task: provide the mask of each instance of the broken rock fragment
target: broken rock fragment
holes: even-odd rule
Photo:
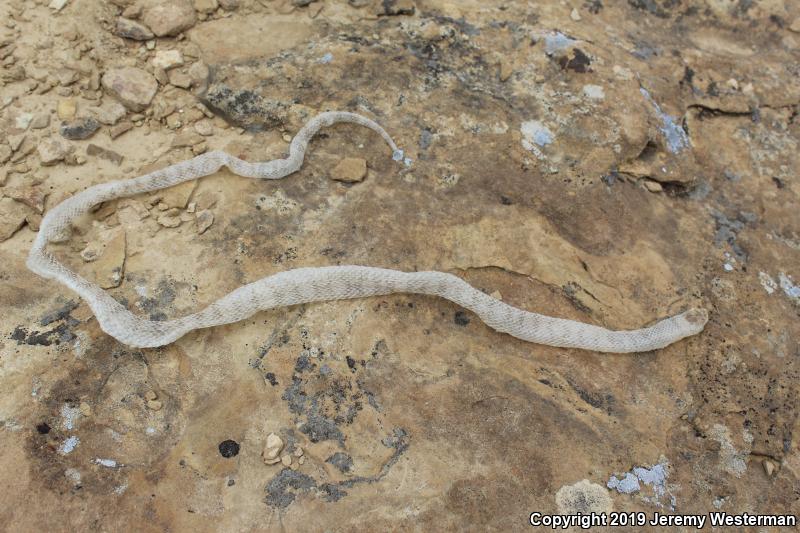
[[[192,27],[196,22],[196,13],[194,8],[188,0],[150,0],[144,7],[142,19],[143,22],[157,37],[174,36]]]
[[[413,15],[415,12],[415,4],[413,0],[383,0],[381,3],[381,7],[379,14],[384,16]]]
[[[91,269],[94,280],[104,289],[117,287],[121,283],[124,273],[124,266],[126,255],[126,237],[124,229],[119,227],[103,231],[97,240],[90,243],[81,253],[83,260],[91,260]]]
[[[0,198],[0,242],[7,240],[19,230],[25,222],[26,217],[30,211],[26,206],[10,198]]]
[[[121,17],[117,21],[116,30],[116,34],[121,37],[139,41],[146,41],[154,38],[154,33],[145,25],[130,19]]]
[[[115,125],[125,116],[127,112],[124,106],[117,102],[109,101],[100,106],[94,107],[89,109],[89,113],[99,122],[106,125]]]
[[[113,163],[118,166],[120,165],[124,157],[118,153],[108,149],[99,146],[94,144],[89,144],[86,151],[87,155],[91,156],[95,156],[109,161]]]
[[[12,152],[11,148],[7,145],[3,144],[0,144],[0,164],[7,162],[11,158]]]
[[[72,119],[75,115],[77,110],[77,102],[73,99],[69,98],[67,99],[63,99],[58,102],[57,109],[57,115],[59,119],[64,120],[68,120]]]
[[[151,64],[156,68],[160,68],[166,71],[172,68],[180,66],[184,64],[183,56],[179,50],[160,50],[156,52]]]
[[[212,212],[207,210],[203,210],[197,214],[196,219],[197,233],[202,234],[212,225],[214,220],[214,216]]]
[[[18,187],[8,187],[4,190],[4,194],[8,197],[22,203],[35,210],[37,213],[42,214],[44,210],[45,199],[47,195],[41,188],[34,186],[22,186]]]
[[[59,137],[51,137],[42,140],[39,144],[37,148],[40,159],[42,165],[47,166],[54,165],[63,160],[71,153],[72,147]]]
[[[275,464],[281,461],[280,452],[282,451],[284,444],[281,438],[277,435],[273,433],[270,433],[267,438],[266,444],[263,453],[262,451],[262,456],[266,464],[270,465]]]
[[[330,177],[334,180],[349,183],[362,182],[366,176],[367,170],[366,160],[362,158],[343,158],[331,171]]]
[[[138,112],[144,110],[151,102],[158,88],[158,83],[152,75],[141,69],[133,67],[123,67],[110,70],[104,73],[101,82],[105,89],[129,110]]]
[[[65,138],[71,140],[82,140],[90,137],[99,129],[100,125],[98,121],[90,117],[86,117],[84,118],[80,118],[64,123],[60,126],[60,134]]]

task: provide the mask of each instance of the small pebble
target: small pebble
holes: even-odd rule
[[[274,433],[270,433],[267,438],[265,447],[262,456],[266,464],[275,464],[283,459],[280,458],[280,453],[284,446],[282,439]]]
[[[57,114],[58,118],[64,121],[71,120],[75,116],[77,109],[77,102],[73,99],[63,99],[58,102],[57,109]]]
[[[291,455],[287,454],[285,454],[280,458],[281,462],[284,466],[288,467],[292,465],[292,460]]]
[[[645,180],[644,183],[645,188],[650,192],[655,193],[662,192],[663,188],[661,184],[655,181],[651,180]]]
[[[147,407],[153,411],[157,411],[161,409],[162,407],[162,402],[158,400],[148,400],[147,403]]]
[[[88,117],[86,118],[79,118],[62,124],[59,131],[64,138],[71,140],[81,140],[89,138],[99,129],[100,125],[98,121],[93,118]]]
[[[362,158],[344,158],[331,170],[330,177],[334,180],[349,183],[362,182],[366,176],[367,172],[367,167],[366,160]]]

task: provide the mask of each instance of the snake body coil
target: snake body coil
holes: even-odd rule
[[[627,353],[658,349],[703,330],[708,315],[704,309],[693,309],[645,328],[631,331],[613,331],[589,324],[546,316],[518,309],[483,293],[454,275],[440,272],[407,272],[362,266],[342,266],[293,269],[270,276],[238,288],[197,313],[166,321],[152,321],[135,316],[98,286],[67,268],[45,249],[48,242],[60,240],[68,233],[71,222],[99,203],[161,189],[212,174],[224,165],[239,176],[263,179],[280,179],[297,171],[302,165],[309,141],[321,128],[339,122],[355,123],[369,128],[380,134],[393,151],[394,160],[403,160],[403,155],[387,132],[375,122],[357,114],[345,112],[325,112],[311,119],[292,140],[288,158],[264,162],[250,163],[220,151],[213,151],[134,179],[116,181],[93,186],[53,207],[44,218],[27,260],[28,268],[42,277],[55,279],[75,291],[88,302],[103,330],[121,342],[134,347],[155,347],[169,344],[192,330],[240,321],[262,310],[309,302],[356,298],[402,292],[440,296],[474,312],[490,327],[527,341],[552,346],[578,348],[602,352]]]

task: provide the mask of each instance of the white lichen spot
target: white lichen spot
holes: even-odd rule
[[[715,424],[708,435],[720,444],[719,457],[720,455],[720,465],[723,470],[737,477],[741,477],[746,470],[747,466],[745,459],[749,452],[738,451],[733,444],[730,432],[726,426],[719,424]]]
[[[588,84],[583,87],[583,93],[587,98],[595,100],[603,100],[605,96],[604,90],[602,86]]]
[[[59,454],[65,455],[70,453],[80,444],[80,439],[76,436],[71,436],[65,440],[61,445],[58,450]]]
[[[777,284],[773,278],[768,274],[764,272],[759,272],[759,280],[761,284],[765,291],[769,294],[773,294],[777,287]]]
[[[86,352],[89,347],[91,342],[89,337],[86,332],[81,331],[75,332],[75,339],[72,346],[74,354],[76,358],[81,358]]]
[[[630,472],[625,474],[625,476],[619,479],[613,474],[607,483],[608,489],[617,490],[619,493],[630,494],[640,491],[640,486],[639,481],[636,475]]]
[[[556,494],[555,498],[559,513],[564,514],[575,515],[579,513],[585,514],[594,513],[607,513],[613,511],[613,502],[607,490],[599,484],[593,483],[586,479],[584,479],[572,485],[567,485],[560,488]]]
[[[113,468],[117,467],[117,463],[115,460],[111,459],[95,458],[93,463],[109,468]]]
[[[76,407],[72,407],[67,404],[63,404],[61,411],[61,426],[63,430],[69,431],[73,430],[76,426],[77,419],[81,417],[80,409]]]
[[[117,495],[122,495],[126,491],[128,487],[128,486],[127,482],[123,484],[118,486],[114,488],[113,492]]]
[[[779,280],[780,286],[786,295],[791,298],[796,300],[800,300],[800,285],[795,285],[791,276],[787,275],[781,271],[779,274]]]
[[[333,57],[332,53],[329,52],[325,54],[318,60],[319,63],[324,64],[328,64],[332,62],[333,61]]]
[[[77,469],[73,468],[68,468],[64,473],[66,478],[72,482],[75,486],[80,485],[81,481],[81,474]]]
[[[540,159],[543,159],[544,157],[539,147],[543,147],[552,143],[554,139],[553,134],[542,122],[535,120],[522,122],[520,129],[522,136],[521,142],[524,149],[533,153]]]
[[[287,197],[281,189],[275,191],[272,195],[261,195],[256,199],[255,204],[258,209],[268,211],[274,211],[280,215],[286,215],[296,211],[299,207],[299,203]]]
[[[147,427],[145,431],[145,433],[149,436],[155,435],[156,433],[156,429],[153,427]]]
[[[560,32],[554,32],[545,36],[544,40],[545,44],[545,53],[549,56],[568,49],[577,43],[577,41],[567,36]]]
[[[667,147],[670,152],[677,153],[690,146],[690,142],[687,134],[680,124],[678,124],[676,118],[664,113],[646,89],[640,87],[640,91],[647,101],[651,103],[662,123],[659,129],[665,137]]]
[[[724,262],[723,267],[726,272],[730,272],[734,270],[734,267],[729,263],[725,263]]]
[[[640,493],[642,499],[661,507],[665,505],[662,501],[666,496],[670,509],[674,508],[674,497],[669,493],[667,483],[669,472],[669,465],[664,457],[660,462],[650,467],[642,466],[634,467],[631,471],[619,476],[612,475],[607,483],[608,488],[623,494],[629,494]],[[649,487],[653,493],[647,494],[643,493],[645,487]]]

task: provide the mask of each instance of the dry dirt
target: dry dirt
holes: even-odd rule
[[[800,4],[792,0],[599,0],[560,2],[408,0],[173,0],[6,0],[0,3],[0,511],[0,531],[222,531],[525,530],[530,512],[618,511],[800,513],[800,344],[800,182]],[[103,205],[53,252],[137,313],[156,319],[177,317],[200,308],[242,284],[292,267],[349,264],[450,272],[515,306],[615,328],[636,328],[698,304],[710,310],[705,332],[657,352],[618,356],[532,345],[498,333],[446,300],[406,295],[308,305],[265,312],[233,325],[197,331],[162,349],[131,349],[102,333],[87,306],[68,289],[29,273],[24,262],[43,212],[89,185],[135,176],[214,148],[254,161],[281,157],[304,120],[322,110],[355,110],[380,122],[406,151],[410,166],[398,165],[374,133],[339,124],[314,139],[302,171],[279,182],[258,182],[224,172],[172,190]],[[268,466],[262,456],[270,432],[281,437],[284,462]]]

